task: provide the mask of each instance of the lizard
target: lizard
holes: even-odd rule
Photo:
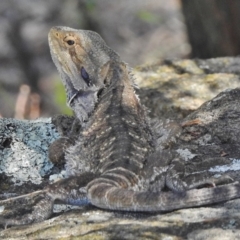
[[[194,207],[221,202],[240,197],[240,186],[238,182],[216,186],[210,188],[202,187],[207,183],[212,183],[212,179],[203,179],[197,183],[188,183],[184,181],[184,161],[171,151],[171,145],[181,131],[181,127],[168,119],[164,124],[152,124],[147,116],[147,110],[142,106],[138,97],[135,92],[135,86],[130,67],[122,61],[119,55],[107,45],[97,33],[86,30],[79,30],[66,27],[53,27],[49,33],[49,45],[52,58],[59,72],[67,94],[67,103],[73,110],[80,125],[77,136],[64,148],[65,166],[68,177],[50,185],[44,189],[37,192],[1,201],[0,204],[7,208],[14,203],[25,200],[27,204],[33,206],[33,211],[19,217],[12,217],[0,220],[3,225],[19,225],[43,221],[51,216],[54,202],[59,201],[67,204],[78,205],[86,205],[91,204],[102,209],[118,211],[147,212],[166,212],[178,209]],[[50,149],[51,155],[60,150],[54,144],[54,149]],[[74,125],[74,121],[70,123]]]

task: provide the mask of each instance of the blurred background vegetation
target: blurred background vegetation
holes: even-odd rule
[[[48,31],[53,26],[60,25],[96,31],[105,39],[108,45],[119,53],[123,60],[133,66],[162,59],[183,58],[208,58],[220,56],[238,55],[240,51],[240,30],[238,26],[240,18],[240,1],[226,0],[157,0],[120,0],[35,0],[1,0],[0,5],[0,92],[0,116],[5,117],[10,117],[34,119],[40,116],[51,116],[57,113],[66,113],[71,114],[65,103],[65,94],[60,80],[50,56],[47,40]]]

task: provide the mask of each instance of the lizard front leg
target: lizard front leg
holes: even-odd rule
[[[52,143],[49,147],[48,153],[49,159],[53,164],[59,167],[62,167],[65,163],[65,153],[67,148],[74,145],[77,137],[81,128],[81,125],[77,117],[72,116],[62,115],[58,115],[53,117],[52,118],[52,122],[55,126],[61,137]]]
[[[207,170],[193,175],[193,174],[188,175],[187,171],[186,170],[186,163],[183,159],[179,158],[175,158],[170,164],[166,174],[166,186],[171,190],[175,192],[183,192],[191,189],[208,187],[216,187],[216,185],[220,185],[227,184],[234,182],[234,179],[225,174],[221,176],[218,177],[210,176],[206,174]]]

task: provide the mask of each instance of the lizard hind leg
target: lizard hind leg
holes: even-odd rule
[[[86,184],[90,182],[95,176],[94,174],[90,173],[83,173],[83,174],[65,179],[60,180],[50,185],[43,190],[38,191],[28,194],[0,201],[0,210],[3,209],[0,213],[0,225],[6,226],[21,225],[28,224],[36,222],[40,222],[49,218],[53,211],[53,207],[55,200],[59,200],[62,203],[73,205],[85,205],[89,204],[85,188]]]
[[[29,224],[35,222],[40,222],[48,218],[52,214],[53,202],[52,198],[43,190],[37,191],[32,193],[16,197],[0,201],[0,206],[2,210],[0,217],[0,224],[7,228],[7,226],[20,225]]]
[[[166,178],[166,186],[171,190],[174,192],[179,193],[192,189],[197,189],[207,187],[215,187],[218,185],[233,183],[234,181],[232,178],[227,175],[223,175],[217,178],[215,177],[207,177],[203,174],[199,174],[198,176],[193,178],[188,178],[192,176],[187,175],[185,171],[185,165],[183,160],[179,158],[174,158],[176,159],[173,159],[167,171]]]

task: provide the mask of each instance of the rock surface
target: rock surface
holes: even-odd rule
[[[166,60],[147,66],[141,66],[135,69],[134,73],[136,77],[136,82],[140,88],[139,92],[141,100],[150,110],[150,116],[160,118],[164,117],[168,118],[181,119],[186,116],[205,102],[211,99],[223,90],[236,88],[240,86],[240,81],[239,77],[240,73],[240,58],[232,58],[222,58],[203,60],[178,60],[172,61]]]
[[[240,58],[218,58],[220,59],[200,60],[166,61],[154,65],[141,67],[136,71],[137,81],[140,87],[139,93],[142,100],[151,110],[150,117],[169,117],[177,119],[182,123],[183,131],[173,148],[185,159],[187,170],[186,180],[197,177],[203,174],[208,177],[216,177],[229,176],[235,181],[239,180],[240,168],[240,120],[240,98],[239,66]],[[240,198],[225,203],[209,206],[180,210],[164,214],[147,214],[105,211],[92,207],[73,209],[61,214],[57,213],[52,218],[41,223],[4,229],[0,229],[0,239],[147,239],[221,239],[240,239]],[[48,120],[40,120],[22,124],[15,120],[7,119],[0,119],[1,160],[0,165],[0,196],[6,197],[12,193],[22,194],[43,188],[51,179],[64,173],[48,163],[46,147],[58,136],[54,127]],[[31,178],[20,182],[16,179],[22,174],[11,174],[7,171],[6,154],[10,155],[16,167],[23,163],[19,154],[13,154],[19,149],[14,148],[15,141],[21,145],[21,156],[26,149],[25,160],[34,160],[35,153],[43,154],[43,159],[49,167],[47,171],[40,174],[42,178],[41,182],[37,184]],[[32,141],[27,141],[25,137],[31,138],[32,134],[38,136],[36,143],[37,147],[32,147]],[[6,130],[6,122],[11,122],[17,127],[8,132]],[[25,171],[33,171],[31,164],[26,164]],[[18,137],[22,133],[20,125],[24,131],[24,136]],[[0,208],[0,212],[4,210]]]

